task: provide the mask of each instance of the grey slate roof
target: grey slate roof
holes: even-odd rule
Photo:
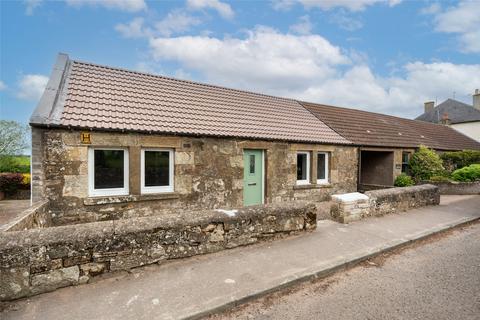
[[[480,121],[480,110],[473,108],[473,106],[464,103],[453,99],[447,99],[429,112],[424,113],[415,119],[418,120],[434,123],[440,123],[444,114],[447,114],[452,124],[477,121]]]

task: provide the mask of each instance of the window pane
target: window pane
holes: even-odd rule
[[[159,186],[168,186],[170,181],[169,176],[170,175],[169,168],[169,164],[170,160],[168,151],[145,151],[144,157],[145,165],[145,174],[144,178],[146,187]]]
[[[325,179],[326,177],[326,155],[324,154],[318,154],[317,169],[317,179]]]
[[[251,174],[255,174],[255,155],[250,155],[249,158],[249,173]]]
[[[305,154],[297,154],[297,180],[307,180],[307,155]]]
[[[94,150],[94,189],[124,188],[124,150]]]

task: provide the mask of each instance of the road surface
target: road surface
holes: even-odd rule
[[[475,223],[423,241],[385,256],[377,257],[354,268],[337,274],[325,279],[305,284],[286,292],[276,293],[223,314],[211,316],[210,319],[220,320],[227,319],[371,319],[473,319],[480,320],[480,223]]]

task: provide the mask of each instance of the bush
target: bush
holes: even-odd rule
[[[425,180],[429,180],[432,176],[441,175],[445,172],[445,170],[442,164],[442,161],[439,156],[436,152],[424,146],[420,146],[418,150],[413,154],[409,163],[411,174],[416,181]]]
[[[30,173],[26,173],[22,174],[22,184],[24,188],[29,188],[31,181],[31,177]]]
[[[412,178],[404,173],[403,173],[396,177],[396,178],[394,182],[394,186],[398,187],[402,187],[413,186],[414,184],[414,182]]]
[[[0,156],[0,172],[15,173],[29,173],[30,171],[30,157],[26,156]]]
[[[455,170],[452,174],[452,177],[455,181],[468,182],[479,180],[480,180],[480,164],[472,164],[470,166]]]
[[[429,180],[429,181],[436,182],[449,182],[452,180],[449,177],[441,175],[435,175],[437,176],[432,176]]]
[[[445,168],[446,168],[450,171],[454,171],[455,169],[459,169],[468,166],[472,164],[480,163],[480,151],[470,150],[462,150],[464,151],[448,152],[444,153],[440,156],[444,163]]]
[[[7,173],[5,174],[0,174],[0,191],[4,192],[8,194],[12,194],[22,187],[22,182],[23,178],[22,174],[16,173]]]

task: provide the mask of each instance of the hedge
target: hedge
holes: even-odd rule
[[[470,150],[462,150],[464,151],[446,152],[441,155],[441,159],[443,160],[445,168],[450,171],[452,171],[468,166],[472,164],[480,163],[480,151]]]

